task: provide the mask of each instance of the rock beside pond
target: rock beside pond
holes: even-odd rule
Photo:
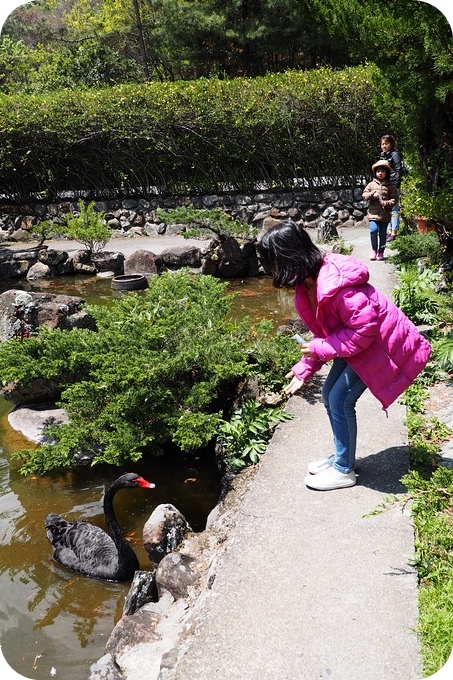
[[[226,278],[238,278],[256,276],[259,271],[259,264],[254,242],[248,241],[241,241],[230,237],[212,242],[210,253],[206,253],[206,259],[217,262],[217,275]]]
[[[73,254],[72,259],[74,270],[75,273],[86,274],[96,274],[96,269],[95,265],[91,262],[91,253],[86,250],[79,250]]]
[[[138,249],[124,260],[124,274],[128,274],[139,273],[147,276],[160,273],[163,270],[161,257],[150,251],[145,249]]]
[[[159,619],[158,614],[144,607],[132,615],[123,617],[115,628],[107,643],[105,651],[108,653],[115,650],[115,654],[119,656],[124,654],[130,649],[136,646],[158,641],[160,636],[154,630]],[[145,678],[148,673],[144,672]]]
[[[153,565],[158,565],[165,556],[176,549],[186,536],[192,530],[183,515],[171,504],[160,504],[155,509],[145,524],[143,530],[143,540],[145,549]]]
[[[60,389],[57,384],[50,380],[38,378],[25,386],[16,381],[12,381],[3,386],[0,390],[0,397],[16,405],[29,405],[37,403],[54,403],[60,398]]]
[[[114,274],[122,274],[124,270],[124,265],[125,257],[123,253],[119,252],[101,251],[103,252],[91,254],[91,262],[95,267],[97,273],[99,274],[105,272],[114,272]]]
[[[247,468],[235,477],[234,486],[219,502],[211,516],[204,532],[191,532],[179,547],[177,553],[170,553],[161,561],[156,574],[156,586],[159,579],[159,601],[147,603],[131,616],[123,616],[116,626],[107,643],[104,656],[91,666],[89,680],[126,680],[133,677],[162,678],[170,677],[180,655],[183,651],[187,637],[195,628],[204,614],[203,605],[210,595],[219,564],[228,552],[230,534],[237,521],[243,506],[243,497],[250,481],[256,473],[256,468]]]
[[[58,408],[53,404],[30,404],[29,406],[17,407],[12,410],[8,416],[8,421],[11,427],[15,430],[22,433],[28,440],[38,444],[49,443],[53,441],[43,432],[46,426],[68,423],[68,417],[64,409]]]
[[[68,259],[68,253],[64,251],[60,251],[52,248],[44,248],[39,251],[38,256],[38,261],[50,267],[57,267]]]
[[[192,570],[192,566],[195,560],[192,556],[176,552],[167,554],[159,564],[156,573],[156,585],[159,598],[167,591],[177,600],[188,596],[190,587],[194,584],[198,577],[195,571]]]
[[[197,269],[201,267],[201,250],[195,246],[183,246],[185,245],[171,248],[166,248],[162,250],[161,257],[163,264],[170,269],[177,269],[187,267]]]
[[[123,609],[123,616],[129,616],[133,614],[144,605],[156,600],[155,571],[136,571],[129,591],[125,599],[125,603]]]
[[[49,293],[24,292],[20,290],[12,289],[0,294],[0,342],[16,337],[23,338],[35,332],[38,327],[43,325],[52,328],[58,328],[64,330],[69,330],[73,328],[87,328],[95,330],[95,323],[93,318],[82,309],[84,302],[82,298],[76,296],[60,295]]]
[[[27,279],[31,281],[38,280],[48,277],[52,275],[51,269],[48,265],[41,262],[37,262],[28,269],[27,275]]]

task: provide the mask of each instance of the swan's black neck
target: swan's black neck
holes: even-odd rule
[[[103,505],[105,518],[108,529],[120,555],[126,555],[130,556],[132,554],[135,558],[135,553],[126,539],[116,517],[113,504],[113,500],[116,493],[122,486],[114,482],[105,493]]]

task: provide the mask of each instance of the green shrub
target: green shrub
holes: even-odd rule
[[[439,336],[441,337],[436,341],[435,350],[436,356],[440,366],[446,370],[453,371],[453,329]]]
[[[434,324],[438,319],[439,301],[435,293],[434,286],[439,279],[439,275],[431,270],[425,268],[420,274],[415,267],[407,266],[402,266],[396,273],[400,283],[393,291],[393,297],[396,305],[415,323]]]
[[[453,616],[452,611],[453,585],[453,523],[452,518],[453,496],[453,470],[439,466],[428,479],[414,469],[400,480],[408,487],[408,497],[412,502],[411,508],[415,529],[415,553],[413,564],[417,569],[419,580],[419,607],[420,611],[418,630],[423,647],[423,655],[424,675],[430,676],[442,668],[449,658],[453,644]]]
[[[167,210],[159,209],[156,210],[156,217],[166,224],[184,224],[188,227],[182,235],[186,238],[208,237],[214,234],[221,237],[225,237],[242,238],[246,240],[255,240],[258,230],[243,222],[238,219],[233,219],[223,210],[219,208],[209,209],[197,209],[192,205]]]
[[[360,177],[369,174],[369,165],[384,122],[376,109],[379,92],[375,82],[380,74],[374,65],[336,70],[324,68],[308,71],[293,71],[256,78],[218,79],[120,85],[92,90],[62,90],[44,95],[0,95],[0,113],[2,140],[0,147],[0,183],[4,195],[26,197],[44,193],[48,199],[60,195],[65,191],[88,192],[89,197],[128,195],[173,194],[231,190],[246,191],[265,181],[270,188],[294,187],[294,179],[301,178],[309,182],[323,176],[336,180],[345,176]]]
[[[45,241],[59,235],[59,234],[63,233],[63,227],[54,223],[50,220],[46,220],[37,223],[33,225],[29,232],[32,235],[37,237],[39,241],[38,245],[42,245]]]
[[[257,401],[251,399],[246,401],[243,405],[234,411],[229,421],[221,420],[218,430],[218,439],[228,466],[234,473],[249,464],[256,464],[265,450],[274,430],[278,424],[294,417],[279,407],[265,407]]]
[[[398,237],[392,246],[396,248],[397,252],[389,256],[389,261],[397,265],[413,262],[420,259],[425,259],[428,267],[437,267],[443,262],[443,251],[437,233],[434,231],[422,234],[420,232],[397,236]]]
[[[441,444],[451,436],[451,429],[435,417],[427,418],[413,412],[408,412],[406,421],[409,439],[409,452],[411,465],[416,468],[431,470],[437,466],[440,460],[440,456]]]
[[[185,451],[200,449],[213,439],[220,423],[236,395],[237,387],[249,374],[268,375],[272,384],[282,384],[287,365],[277,378],[275,371],[280,369],[281,361],[278,357],[282,347],[293,364],[297,360],[298,350],[293,340],[275,335],[270,327],[257,334],[248,320],[234,323],[229,316],[233,296],[224,294],[226,283],[209,276],[190,276],[186,270],[153,278],[148,289],[142,293],[131,293],[116,301],[111,308],[96,306],[88,307],[97,324],[98,332],[77,329],[70,331],[42,329],[35,338],[6,341],[0,345],[0,380],[4,383],[16,380],[25,386],[40,378],[51,380],[61,389],[60,405],[68,411],[70,424],[48,430],[57,443],[19,454],[25,461],[22,472],[44,472],[53,468],[72,466],[79,451],[95,453],[94,463],[120,464],[137,460],[144,454],[159,455],[171,444]]]
[[[95,210],[95,201],[86,204],[82,199],[79,203],[79,214],[66,214],[65,223],[65,232],[67,237],[75,240],[83,244],[87,250],[93,253],[97,253],[101,251],[109,241],[111,236],[111,232],[104,219],[105,213],[101,212]]]

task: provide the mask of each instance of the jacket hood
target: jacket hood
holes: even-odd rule
[[[322,275],[317,278],[318,301],[325,297],[331,297],[341,288],[366,284],[369,279],[369,271],[365,264],[359,259],[349,256],[333,253],[329,253],[324,256],[324,262],[321,271]]]

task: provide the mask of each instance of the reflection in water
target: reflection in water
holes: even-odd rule
[[[242,318],[248,315],[252,320],[257,320],[265,318],[273,320],[277,325],[281,324],[289,319],[297,316],[294,309],[293,296],[293,292],[283,289],[276,289],[272,287],[271,280],[266,277],[259,277],[257,278],[231,281],[226,292],[238,293],[238,296],[233,305],[232,312],[235,318]]]
[[[110,583],[78,576],[51,560],[52,548],[45,535],[44,518],[48,512],[56,512],[69,520],[84,519],[105,528],[102,500],[105,489],[123,472],[137,472],[157,485],[153,490],[136,489],[119,491],[115,498],[115,510],[119,521],[138,556],[141,569],[150,569],[150,563],[142,545],[142,526],[158,503],[172,503],[183,513],[194,530],[203,531],[207,516],[219,499],[220,481],[212,454],[202,451],[195,456],[173,454],[140,462],[123,469],[101,466],[49,473],[42,477],[35,476],[23,477],[18,472],[20,462],[9,459],[13,452],[30,447],[30,442],[9,427],[6,416],[12,405],[0,399],[0,554],[0,638],[3,654],[10,665],[25,677],[40,680],[49,678],[54,668],[57,676],[66,680],[80,680],[89,676],[89,665],[102,656],[106,641],[122,612],[123,603],[130,584]],[[268,278],[230,282],[228,290],[239,294],[234,303],[233,317],[249,316],[253,319],[270,318],[278,325],[295,315],[291,292],[273,289]],[[109,281],[88,277],[64,277],[60,279],[30,284],[23,280],[14,281],[14,285],[3,284],[3,290],[14,288],[80,296],[91,303],[108,304],[123,293],[111,290]]]
[[[52,560],[52,547],[45,536],[44,518],[49,511],[57,512],[70,520],[86,518],[105,529],[102,502],[104,491],[116,477],[126,471],[102,466],[48,474],[44,477],[21,477],[2,457],[0,461],[0,489],[1,495],[0,532],[3,539],[0,548],[0,590],[1,598],[0,631],[3,653],[13,669],[30,678],[47,678],[53,666],[65,680],[77,680],[88,675],[89,665],[103,655],[103,648],[115,622],[119,619],[129,584],[110,583],[78,576]],[[115,510],[119,521],[138,556],[141,569],[150,569],[150,563],[141,543],[142,526],[158,503],[172,503],[181,510],[195,530],[203,530],[207,515],[218,500],[220,489],[218,474],[212,459],[174,455],[167,458],[154,459],[127,467],[156,483],[157,489],[120,490],[115,497]]]
[[[232,312],[235,318],[241,318],[248,316],[255,320],[266,318],[274,320],[279,324],[286,319],[296,316],[294,309],[292,292],[282,289],[273,289],[270,277],[257,277],[248,279],[229,281],[227,291],[238,295],[233,304]],[[111,280],[94,277],[76,276],[66,276],[53,279],[30,282],[24,279],[16,279],[12,282],[0,281],[0,293],[12,288],[34,292],[44,292],[56,294],[74,295],[83,298],[87,303],[108,305],[124,294],[120,291],[111,289]]]

